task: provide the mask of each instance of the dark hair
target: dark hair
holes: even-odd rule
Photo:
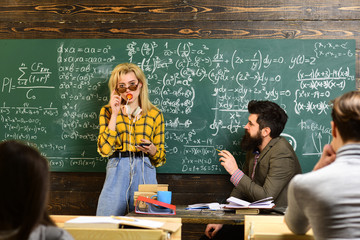
[[[31,232],[40,223],[47,225],[55,225],[49,218],[46,211],[49,185],[49,170],[47,160],[35,149],[23,143],[13,140],[0,142],[0,187],[2,194],[0,198],[0,230],[13,230],[18,229],[16,239],[28,239]]]
[[[283,130],[287,121],[288,117],[284,110],[280,106],[273,102],[267,101],[263,101],[253,100],[248,103],[248,110],[250,114],[258,114],[257,122],[259,125],[260,130],[268,126],[271,130],[270,135],[271,138],[275,138],[279,136]]]
[[[332,118],[338,129],[342,139],[345,142],[351,140],[360,141],[360,91],[351,91],[337,98],[332,101],[333,105],[332,112]]]

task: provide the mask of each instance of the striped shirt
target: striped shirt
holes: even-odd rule
[[[244,175],[244,172],[239,169],[237,169],[231,176],[230,181],[235,185],[233,186],[237,186],[241,179]]]
[[[141,115],[141,117],[134,122],[134,118],[130,119],[120,111],[117,117],[116,124],[116,131],[113,131],[108,128],[112,110],[110,105],[106,105],[101,108],[99,119],[99,127],[100,125],[97,149],[100,155],[104,157],[109,157],[116,151],[124,152],[128,151],[133,152],[140,152],[135,146],[141,143],[140,139],[146,139],[151,141],[156,146],[157,150],[156,154],[149,157],[153,165],[157,167],[164,165],[166,161],[166,152],[164,147],[165,143],[165,127],[163,114],[158,110],[154,108],[149,111],[146,115]]]
[[[231,176],[230,181],[234,184],[232,185],[237,186],[240,181],[244,175],[244,172],[239,169],[237,169]],[[256,151],[252,152],[254,153],[254,160],[253,171],[251,177],[252,181],[254,179],[255,171],[258,161],[260,154],[260,152],[256,150]]]

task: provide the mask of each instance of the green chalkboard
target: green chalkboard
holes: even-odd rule
[[[346,91],[355,89],[355,40],[278,40],[258,39],[254,40],[214,39],[53,39],[48,40],[0,40],[1,63],[0,68],[0,139],[19,139],[27,141],[36,146],[48,158],[52,171],[105,171],[106,159],[100,157],[96,150],[98,131],[98,115],[101,107],[109,101],[107,83],[112,69],[121,62],[133,62],[142,67],[148,79],[151,100],[163,111],[166,123],[166,139],[167,163],[157,171],[167,173],[221,174],[226,172],[218,162],[216,149],[229,149],[241,164],[245,158],[238,145],[244,132],[243,128],[247,121],[247,103],[253,99],[262,99],[276,102],[284,108],[290,118],[282,135],[291,142],[300,160],[304,172],[310,171],[320,155],[323,145],[331,140],[329,101]]]

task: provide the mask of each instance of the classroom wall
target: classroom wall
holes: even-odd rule
[[[356,39],[356,78],[359,83],[360,9],[360,4],[358,0],[294,0],[290,1],[270,0],[250,0],[246,1],[226,0],[213,0],[209,1],[193,0],[160,0],[156,1],[108,0],[99,1],[89,0],[70,1],[50,0],[39,1],[22,0],[4,0],[0,9],[0,39],[34,39],[71,38],[190,38],[195,39],[208,38],[255,39],[265,38],[274,39]],[[82,173],[52,172],[49,210],[51,214],[78,214],[91,215],[95,214],[97,199],[104,180],[105,173]],[[225,200],[232,188],[228,175],[204,175],[158,174],[158,183],[168,183],[174,193],[173,204],[185,204],[198,202],[219,201]]]

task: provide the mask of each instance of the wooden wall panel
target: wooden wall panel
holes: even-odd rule
[[[49,200],[49,211],[51,214],[88,215],[95,215],[98,198],[104,182],[105,177],[105,173],[78,173],[56,172],[52,172],[51,177],[51,188]],[[233,187],[229,180],[229,175],[193,175],[171,174],[157,174],[158,183],[164,183],[169,184],[169,190],[173,192],[172,201],[173,204],[188,205],[186,204],[197,203],[207,201],[225,202]]]
[[[93,1],[89,0],[75,1],[50,0],[44,1],[8,1],[0,7],[0,11],[3,13],[0,17],[0,21],[39,22],[54,22],[61,21],[65,23],[74,22],[87,22],[91,21],[102,22],[110,22],[115,23],[121,21],[132,21],[136,22],[147,21],[167,21],[184,20],[197,21],[201,20],[212,21],[241,21],[294,20],[294,19],[306,21],[331,20],[357,20],[360,10],[358,0],[334,0],[330,1],[316,0],[311,1],[307,0],[278,1],[270,0],[237,1],[231,0],[224,0],[220,1],[216,0],[207,1],[197,0],[186,0],[136,1],[126,0],[121,1],[115,0]]]

